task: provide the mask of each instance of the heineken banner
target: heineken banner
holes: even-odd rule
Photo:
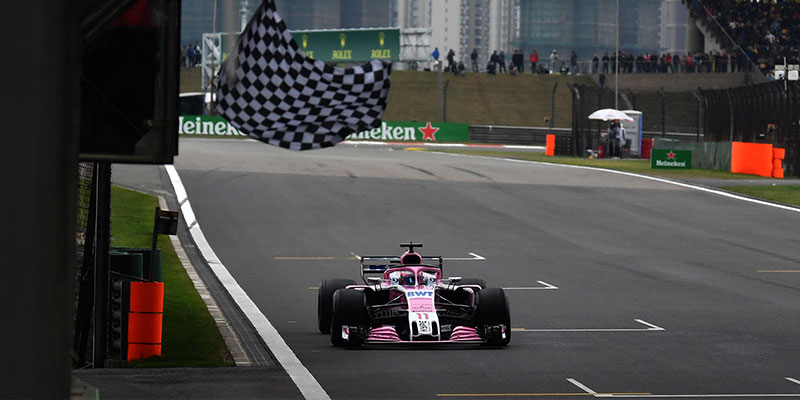
[[[469,125],[461,123],[402,122],[383,121],[381,127],[349,135],[346,140],[365,140],[401,142],[467,142],[469,138]],[[248,136],[240,132],[223,118],[219,116],[184,115],[179,117],[179,135],[243,137]]]
[[[692,151],[690,150],[652,149],[651,164],[651,168],[658,169],[691,169],[692,163]]]
[[[207,116],[185,115],[179,117],[179,135],[195,135],[218,136],[248,136],[240,132],[225,119],[219,116]]]
[[[367,140],[401,142],[467,142],[469,139],[469,125],[462,123],[442,123],[420,122],[400,122],[384,121],[381,127],[349,135],[345,140]]]
[[[400,32],[398,28],[392,29],[367,29],[345,30],[319,30],[291,31],[293,38],[300,48],[308,57],[326,62],[340,63],[359,62],[364,62],[374,59],[394,61],[398,60],[400,49]]]

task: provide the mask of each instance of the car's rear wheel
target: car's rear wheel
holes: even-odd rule
[[[363,343],[364,337],[369,320],[366,297],[362,291],[351,289],[338,289],[333,296],[333,311],[330,330],[332,344],[337,347],[344,346],[356,346]],[[356,330],[350,329],[349,336],[346,340],[343,336],[343,327],[357,328]]]
[[[477,297],[477,304],[475,314],[475,322],[478,328],[484,332],[487,340],[486,344],[492,346],[505,346],[509,344],[511,337],[511,322],[509,305],[503,289],[497,288],[488,288],[478,292]],[[496,327],[501,325],[505,327],[505,332],[497,331]]]
[[[321,333],[326,334],[330,334],[331,321],[333,310],[333,296],[336,291],[350,285],[355,285],[355,281],[348,279],[326,279],[321,282],[318,292],[318,328]]]

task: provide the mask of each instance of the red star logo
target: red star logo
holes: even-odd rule
[[[430,122],[427,122],[427,125],[423,128],[418,128],[423,134],[423,141],[428,140],[435,141],[435,133],[440,129],[432,127]]]
[[[669,160],[674,160],[676,156],[676,154],[672,151],[671,150],[668,154],[667,152],[667,156]]]

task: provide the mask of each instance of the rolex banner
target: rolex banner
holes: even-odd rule
[[[651,164],[651,168],[656,169],[691,169],[692,165],[692,150],[652,149]]]

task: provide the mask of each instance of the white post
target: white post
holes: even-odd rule
[[[248,4],[248,0],[241,0],[241,7],[240,11],[241,21],[241,30],[242,32],[245,30],[248,20],[247,22]]]

